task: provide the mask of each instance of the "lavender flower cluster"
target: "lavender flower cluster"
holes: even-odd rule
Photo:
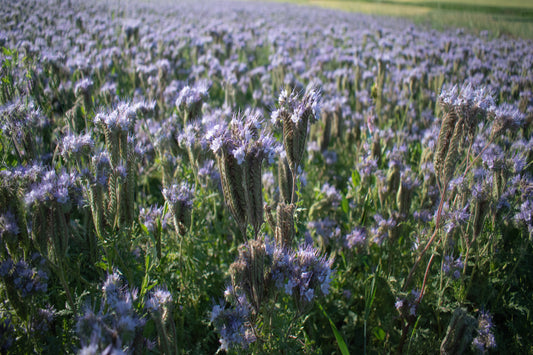
[[[222,148],[234,157],[240,166],[244,161],[246,156],[251,156],[265,158],[271,165],[277,152],[277,146],[276,141],[271,133],[263,129],[264,125],[264,121],[260,112],[248,110],[242,115],[235,115],[226,127],[222,124],[216,125],[208,132],[206,137],[210,142],[210,147],[214,154],[218,154]]]
[[[79,353],[86,354],[90,354],[98,352],[102,352],[111,353],[119,351],[133,352],[134,340],[139,336],[145,321],[137,315],[134,304],[138,296],[136,290],[130,291],[123,283],[119,274],[116,271],[108,276],[102,287],[103,301],[97,313],[92,308],[87,307],[83,315],[78,319],[76,327],[79,338],[80,336],[82,348]]]
[[[28,206],[31,206],[37,203],[44,204],[48,204],[55,202],[60,205],[65,205],[72,202],[74,190],[76,190],[78,181],[75,173],[69,173],[65,171],[58,174],[53,170],[46,171],[43,171],[41,179],[33,184],[27,194],[26,193],[25,201]]]
[[[156,206],[152,206],[145,208],[141,208],[139,212],[139,218],[142,224],[147,228],[149,232],[153,232],[157,227],[157,225],[159,222],[163,231],[167,230],[169,214],[163,214],[164,210],[163,207]]]
[[[24,260],[20,260],[15,263],[10,259],[1,261],[0,266],[0,275],[8,285],[12,286],[23,298],[40,293],[46,293],[48,289],[48,274],[41,269],[32,267]],[[40,255],[35,255],[33,259],[37,260],[40,259]]]
[[[162,193],[166,201],[172,206],[179,204],[183,205],[183,207],[190,208],[192,207],[193,199],[193,191],[191,186],[185,182],[180,185],[174,184],[171,186],[162,190]]]
[[[478,317],[478,328],[477,335],[474,339],[472,343],[477,350],[482,353],[486,353],[490,349],[496,348],[495,338],[493,332],[494,327],[492,315],[486,311],[481,311]]]
[[[270,295],[275,292],[287,295],[292,300],[300,315],[306,311],[318,297],[328,295],[333,275],[333,258],[328,259],[320,253],[318,249],[309,244],[302,244],[294,251],[280,246],[267,238],[251,241],[242,246],[238,259],[231,265],[233,284],[228,287],[225,293],[226,299],[233,306],[228,306],[223,302],[214,306],[211,312],[211,322],[220,335],[221,349],[247,348],[248,345],[256,340],[254,325],[251,320],[251,315],[257,315],[261,310],[263,303],[268,304]],[[259,280],[250,280],[248,275],[261,275]]]
[[[218,304],[214,305],[210,315],[210,321],[220,335],[220,349],[227,351],[240,346],[245,349],[256,340],[249,319],[251,308],[244,293],[236,294],[232,286],[228,286],[225,292],[225,298],[236,305],[229,308],[224,300]]]

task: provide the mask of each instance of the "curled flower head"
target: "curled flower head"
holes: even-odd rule
[[[459,87],[455,85],[450,88],[444,88],[438,98],[440,103],[447,111],[454,110],[458,112],[465,112],[469,115],[475,115],[480,114],[486,116],[490,111],[494,110],[495,104],[492,92],[491,92],[485,87],[474,88],[471,83],[467,83]]]
[[[193,119],[197,117],[200,111],[202,104],[208,96],[208,92],[210,84],[206,81],[200,81],[194,86],[186,86],[182,88],[175,102],[175,105],[177,109],[187,114],[189,119]]]
[[[113,111],[109,112],[101,112],[96,115],[94,119],[94,123],[99,127],[103,128],[104,132],[111,132],[115,133],[121,131],[126,131],[128,132],[133,129],[134,123],[138,116],[137,114],[136,107],[126,102],[121,102]]]
[[[222,148],[234,157],[240,166],[248,157],[253,157],[267,160],[272,163],[278,147],[276,140],[270,132],[264,128],[264,121],[260,111],[247,110],[242,114],[235,114],[228,125],[216,125],[208,132],[211,150],[218,154]]]
[[[89,78],[85,78],[76,83],[75,88],[75,92],[76,96],[85,96],[90,95],[92,88],[93,90],[94,82]]]
[[[488,311],[481,311],[478,317],[478,334],[474,339],[472,343],[474,347],[483,353],[489,349],[496,347],[496,343],[493,331],[494,326],[492,316]]]
[[[116,352],[133,349],[135,335],[139,329],[144,325],[144,322],[135,312],[134,302],[137,298],[137,291],[133,290],[129,290],[127,284],[122,281],[119,273],[115,270],[113,273],[109,274],[102,287],[102,290],[104,302],[97,313],[87,305],[83,314],[78,318],[76,326],[77,333],[81,341],[82,348],[86,350],[90,348],[98,353]]]
[[[139,217],[143,225],[151,232],[155,231],[158,223],[161,223],[161,230],[166,230],[168,221],[168,214],[163,215],[163,207],[155,205],[156,206],[150,206],[146,208],[141,208],[139,212]]]
[[[193,190],[188,183],[183,183],[179,185],[175,184],[171,186],[162,190],[162,193],[165,199],[172,205],[179,203],[189,208],[192,207],[193,199]]]
[[[234,288],[230,286],[226,291],[227,297],[235,300],[234,306],[229,306],[223,301],[214,305],[210,315],[210,320],[213,325],[220,336],[220,349],[227,351],[231,349],[235,350],[240,347],[245,349],[256,340],[249,319],[251,308],[244,295],[236,292]]]
[[[84,151],[90,151],[94,146],[94,142],[90,134],[79,135],[69,134],[63,138],[61,145],[61,152],[63,156],[75,155]]]
[[[25,197],[25,201],[28,206],[32,206],[37,203],[50,203],[55,201],[59,204],[64,205],[68,203],[71,199],[75,189],[77,188],[77,175],[73,173],[68,173],[65,171],[58,173],[54,170],[44,171],[40,181],[33,184]]]
[[[506,130],[511,130],[519,128],[523,123],[525,116],[518,108],[508,103],[504,103],[497,107],[493,106],[490,109],[490,114],[494,117],[494,121],[492,130],[492,134],[496,134],[502,132]]]
[[[20,231],[16,218],[16,216],[10,211],[12,210],[8,210],[5,212],[0,214],[0,237],[4,236],[4,234],[17,235],[21,232]]]
[[[355,247],[359,247],[365,244],[367,238],[365,229],[364,229],[360,227],[355,227],[349,234],[345,236],[345,243],[348,248],[352,249]]]
[[[279,108],[272,113],[272,119],[273,123],[276,123],[287,118],[296,124],[303,118],[312,122],[314,122],[320,119],[321,111],[320,101],[321,99],[321,95],[320,91],[315,84],[311,83],[307,88],[305,93],[301,99],[300,96],[296,91],[289,92],[287,88],[282,89],[279,96],[278,101]]]
[[[168,311],[168,309],[172,303],[172,296],[170,292],[164,288],[160,287],[156,287],[150,294],[148,299],[146,303],[146,307],[149,311],[154,312],[161,314],[163,318],[166,318],[166,314]]]
[[[178,234],[183,235],[186,231],[190,222],[191,210],[193,203],[193,199],[194,189],[187,183],[183,183],[179,185],[174,184],[169,187],[162,190],[163,195],[169,206],[173,219],[174,228]]]

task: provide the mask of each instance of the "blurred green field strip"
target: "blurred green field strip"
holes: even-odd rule
[[[319,2],[320,3],[365,3],[378,4],[387,6],[391,5],[395,5],[419,7],[424,7],[430,9],[464,11],[489,14],[502,15],[517,17],[533,18],[533,5],[529,6],[524,6],[527,4],[522,4],[523,6],[517,6],[518,4],[514,2],[513,6],[501,6],[490,3],[486,4],[481,2],[464,3],[453,1],[428,1],[406,0],[381,0],[377,1],[369,0],[326,0],[316,1],[310,0],[311,3]]]
[[[515,0],[510,0],[503,5],[500,0],[471,0],[465,3],[460,3],[456,0],[429,1],[425,0],[386,0],[382,1],[360,0],[265,0],[270,1],[292,3],[305,6],[314,6],[345,11],[376,15],[403,17],[410,19],[416,24],[422,24],[438,30],[443,30],[453,28],[460,28],[476,34],[482,31],[489,31],[490,37],[499,37],[503,35],[516,38],[533,39],[533,1]]]
[[[454,28],[461,28],[474,33],[478,33],[482,31],[489,31],[490,37],[499,37],[503,35],[513,37],[528,39],[533,39],[533,21],[531,18],[481,13],[469,11],[445,10],[434,9],[423,16],[417,15],[409,16],[415,23],[427,25],[439,30]]]
[[[419,15],[424,15],[431,11],[429,8],[422,6],[406,6],[401,3],[393,4],[395,3],[388,4],[365,1],[335,1],[309,0],[306,5],[318,6],[325,8],[330,8],[344,11],[357,12],[374,15],[398,16],[403,17],[409,17]]]
[[[500,0],[469,0],[465,3],[469,6],[482,6],[503,7],[507,7],[522,8],[533,9],[533,2],[524,0],[509,0],[504,3]],[[438,5],[441,5],[445,3],[454,3],[465,4],[456,0],[394,0],[399,3],[403,2],[422,3],[431,2]],[[347,0],[352,1],[354,0]]]

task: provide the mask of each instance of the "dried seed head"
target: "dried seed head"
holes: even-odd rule
[[[463,354],[472,342],[474,330],[476,329],[476,319],[461,308],[457,308],[454,312],[449,324],[446,335],[440,347],[440,351],[441,355],[456,354]]]
[[[272,214],[272,210],[271,206],[265,204],[265,208],[264,208],[266,213],[265,216],[266,216],[266,220],[271,229],[271,230],[275,232],[276,227],[276,223],[274,219]]]
[[[319,104],[320,98],[320,92],[311,84],[308,88],[303,98],[299,100],[299,96],[294,91],[289,94],[287,90],[283,90],[279,100],[279,109],[273,113],[273,121],[281,121],[283,128],[283,141],[288,162],[292,172],[295,173],[302,159],[304,152],[308,133],[307,132],[309,123],[317,121],[320,116],[320,108]]]
[[[375,134],[373,137],[371,152],[372,160],[373,158],[376,162],[377,166],[380,166],[382,156],[381,151],[381,147],[379,135]]]
[[[291,246],[294,233],[294,216],[295,204],[286,204],[282,202],[278,204],[277,211],[277,217],[275,235],[275,239],[277,244],[283,248],[287,248]]]
[[[245,196],[249,222],[252,226],[254,228],[255,236],[257,236],[263,223],[263,207],[262,184],[262,172],[261,174],[262,157],[259,151],[259,154],[247,154],[245,158],[246,162],[243,168],[244,177],[246,194]]]
[[[442,122],[437,142],[436,151],[434,158],[434,168],[436,176],[442,176],[444,168],[444,162],[446,158],[448,152],[450,141],[454,132],[455,126],[458,118],[454,110],[449,110],[445,115]]]
[[[394,196],[397,192],[400,184],[401,176],[400,168],[399,164],[395,163],[389,168],[389,170],[387,176],[387,194],[394,194],[391,196],[395,197]]]
[[[333,118],[331,113],[329,112],[323,112],[322,117],[322,134],[319,138],[319,143],[321,152],[326,151],[328,147],[330,143],[330,142],[332,127],[332,122]]]
[[[487,185],[483,185],[480,191],[476,194],[475,199],[473,206],[473,233],[474,239],[480,234],[482,230],[485,217],[488,214],[490,205],[490,191]]]
[[[331,135],[340,139],[342,139],[344,135],[345,131],[345,125],[343,117],[342,107],[340,106],[336,108],[336,109],[333,113],[333,118],[332,122]]]
[[[289,164],[285,156],[279,159],[278,166],[278,179],[280,194],[280,201],[289,204],[291,200],[293,188],[292,183],[293,185],[293,179]]]
[[[270,279],[267,270],[267,255],[264,241],[261,239],[253,239],[239,247],[239,255],[237,259],[230,267],[230,273],[234,290],[243,290],[256,312],[258,312],[261,306],[263,301],[267,295],[269,287],[265,287]]]
[[[221,182],[226,203],[238,224],[241,231],[245,231],[247,223],[246,197],[246,193],[243,186],[243,166],[239,165],[235,157],[225,149],[221,149],[219,156],[217,157],[221,178]]]
[[[411,181],[410,182],[408,178],[402,177],[399,189],[397,195],[397,203],[399,211],[401,216],[407,216],[411,205],[413,185]]]
[[[288,112],[281,115],[283,127],[283,142],[285,149],[286,157],[289,164],[291,170],[296,170],[295,169],[299,162],[297,154],[296,155],[298,144],[298,132],[296,129],[296,124],[290,118]]]
[[[441,182],[441,186],[446,186],[449,182],[452,177],[453,177],[460,154],[460,147],[464,139],[464,122],[461,117],[457,122],[454,129],[449,145],[445,160],[443,169],[440,175]]]

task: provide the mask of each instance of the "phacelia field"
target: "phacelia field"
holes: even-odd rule
[[[0,10],[0,353],[18,354],[243,354],[364,354],[387,353],[424,354],[533,353],[533,137],[533,41],[472,35],[459,29],[442,32],[416,27],[407,21],[274,3],[219,2],[4,0]]]

